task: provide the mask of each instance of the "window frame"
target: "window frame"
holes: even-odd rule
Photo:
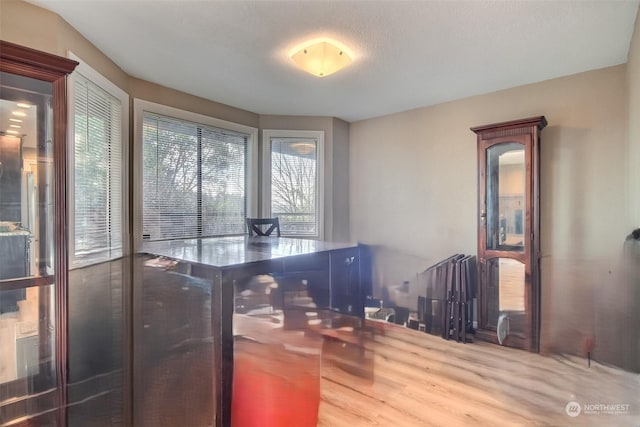
[[[318,226],[317,234],[313,236],[288,235],[282,232],[282,236],[300,238],[324,240],[324,188],[325,166],[325,132],[322,130],[295,130],[263,129],[262,134],[262,197],[261,212],[263,217],[272,217],[271,202],[271,138],[313,138],[317,140],[316,179],[317,202],[316,211]]]
[[[122,257],[130,254],[129,204],[129,94],[123,90],[93,68],[71,51],[67,52],[67,57],[79,63],[72,74],[68,76],[67,93],[67,159],[68,163],[67,176],[68,229],[69,243],[69,269],[71,270],[116,259],[111,257],[94,259],[90,257],[84,262],[80,258],[76,258],[75,249],[75,130],[75,78],[79,74],[121,102],[121,151],[122,155],[121,174],[121,199]]]
[[[142,238],[143,222],[143,126],[145,112],[203,125],[246,134],[248,135],[247,148],[246,180],[247,184],[246,192],[247,216],[254,216],[258,211],[258,175],[257,171],[258,163],[258,129],[253,127],[224,120],[140,99],[135,97],[133,101],[134,119],[133,181],[133,234],[134,250],[139,250],[145,242]]]

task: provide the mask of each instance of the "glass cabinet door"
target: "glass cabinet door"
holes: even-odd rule
[[[4,392],[0,400],[43,391],[56,386],[55,357],[55,278],[54,254],[53,193],[52,170],[54,166],[52,144],[52,83],[2,72],[0,77],[0,383],[13,386],[0,389]]]
[[[9,423],[17,419],[40,425],[64,424],[64,417],[59,410],[65,403],[63,388],[66,359],[66,331],[64,295],[66,288],[65,224],[66,220],[63,195],[64,181],[59,178],[64,171],[64,131],[65,127],[64,104],[65,74],[73,69],[75,62],[0,41],[0,421]]]
[[[515,142],[507,142],[493,145],[486,149],[486,169],[487,177],[485,181],[486,217],[486,249],[493,250],[502,250],[522,252],[525,250],[524,228],[525,228],[524,217],[526,210],[526,178],[525,145]]]

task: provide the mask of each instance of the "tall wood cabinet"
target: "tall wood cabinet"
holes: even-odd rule
[[[15,421],[20,425],[66,425],[67,337],[67,302],[66,167],[66,76],[74,70],[78,62],[0,40],[0,137],[3,142],[1,159],[8,166],[7,176],[0,175],[0,239],[15,240],[19,236],[25,245],[14,254],[15,245],[6,243],[13,256],[0,258],[0,271],[11,272],[0,279],[0,300],[14,299],[9,310],[0,314],[0,373],[0,421],[8,423]],[[15,263],[22,267],[16,271]]]
[[[540,297],[539,270],[540,244],[539,195],[540,133],[547,123],[544,116],[475,127],[470,129],[477,134],[478,172],[478,319],[477,338],[509,346],[537,352],[539,348]]]

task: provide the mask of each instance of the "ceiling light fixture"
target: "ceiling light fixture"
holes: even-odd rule
[[[9,118],[9,121],[15,122],[22,123],[22,120],[13,118]]]
[[[9,125],[9,127],[14,128],[21,128],[21,127],[20,125],[16,125],[13,124]]]
[[[298,66],[309,73],[319,77],[325,77],[334,73],[351,64],[353,55],[346,46],[339,42],[328,38],[317,38],[301,44],[291,50],[289,56]]]
[[[16,116],[22,117],[26,117],[27,114],[25,112],[19,111],[13,111],[12,114]]]
[[[21,108],[30,108],[31,106],[30,104],[24,103],[17,103],[16,105]]]
[[[8,133],[17,135],[20,132],[13,130],[7,130],[6,133]]]

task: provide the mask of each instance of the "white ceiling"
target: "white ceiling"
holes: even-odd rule
[[[130,75],[189,93],[261,114],[332,116],[354,121],[614,65],[626,63],[639,0],[560,1],[318,1],[209,1],[171,0],[167,1],[77,0],[31,0],[31,2],[56,12]],[[355,51],[355,61],[349,68],[325,78],[314,77],[296,69],[287,54],[290,48],[307,39],[322,36],[336,38]]]

